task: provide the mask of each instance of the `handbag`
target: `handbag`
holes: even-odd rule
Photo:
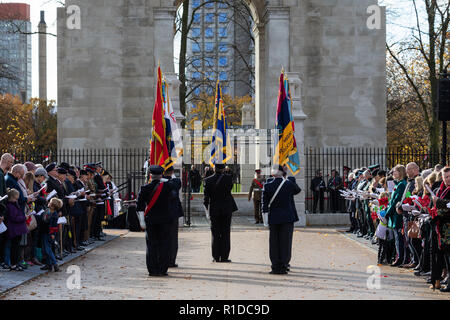
[[[407,231],[407,235],[409,238],[414,239],[421,238],[421,230],[419,225],[419,221],[408,221]]]
[[[29,220],[27,220],[27,228],[29,232],[30,232],[37,228],[37,221],[34,215],[30,215]]]

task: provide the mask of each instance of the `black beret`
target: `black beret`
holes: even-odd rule
[[[377,174],[380,176],[386,176],[386,171],[384,170],[379,170]]]
[[[261,169],[256,169],[255,172],[257,173],[261,173]]]
[[[58,168],[57,172],[60,174],[66,174],[69,172],[64,168],[60,168],[62,167]]]
[[[77,176],[76,177],[76,172],[75,171],[70,169],[69,171],[68,169],[68,174],[69,174],[76,178]]]
[[[102,176],[106,176],[110,175],[108,171],[104,170],[103,169]]]
[[[94,170],[90,167],[86,167],[85,169],[86,173],[90,173],[95,174],[95,170]]]
[[[65,162],[61,162],[59,166],[59,168],[62,168],[66,170],[67,171],[70,169],[70,165],[69,164]]]
[[[162,175],[164,171],[163,167],[162,167],[158,165],[151,165],[149,168],[151,174],[156,175]]]
[[[167,168],[166,167],[165,172],[173,172],[174,171],[174,167],[172,166],[171,166]]]
[[[52,163],[48,165],[47,165],[45,169],[46,169],[47,172],[49,172],[53,171],[56,167],[56,163]]]
[[[88,175],[88,174],[87,170],[82,170],[84,169],[80,170],[79,171],[80,176],[83,175]]]
[[[94,165],[94,166],[101,167],[102,167],[102,162],[96,162]]]

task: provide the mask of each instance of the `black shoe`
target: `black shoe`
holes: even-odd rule
[[[358,238],[360,238],[364,236],[363,234],[359,232],[357,235]]]
[[[158,273],[149,273],[149,276],[156,277],[160,276],[160,274]]]
[[[422,272],[421,276],[428,276],[426,277],[431,276],[431,271],[426,271],[428,272]]]
[[[105,241],[105,239],[101,237],[99,237],[95,239],[97,240],[95,241]]]
[[[83,251],[86,249],[84,247],[80,246],[76,247],[76,250],[79,251]]]
[[[24,271],[24,268],[22,267],[18,264],[16,266],[12,267],[10,267],[10,270],[13,271],[20,271],[20,272]]]
[[[414,271],[420,271],[422,268],[420,264],[418,264],[414,269]]]
[[[169,268],[177,268],[178,266],[178,264],[173,264],[169,265]]]
[[[54,267],[53,268],[54,272],[59,272],[60,270],[57,264],[56,264],[52,266]]]
[[[39,269],[43,270],[51,270],[51,266],[48,265],[45,265]]]
[[[417,276],[422,276],[422,271],[418,270],[417,270],[415,272],[414,270],[414,275]]]
[[[7,263],[2,263],[1,266],[2,269],[6,270],[10,270],[11,268],[12,267],[6,264]]]
[[[446,285],[445,287],[441,287],[440,290],[442,292],[450,292],[450,285]]]
[[[220,262],[227,263],[233,262],[229,259],[223,259],[221,260],[220,261]]]
[[[280,271],[278,270],[273,270],[268,273],[270,274],[280,274]]]
[[[63,260],[63,258],[59,255],[55,255],[55,258],[58,260]]]

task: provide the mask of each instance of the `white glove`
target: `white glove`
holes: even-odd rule
[[[205,214],[207,219],[210,220],[210,216],[209,209],[204,205]]]
[[[263,224],[266,228],[267,227],[269,226],[268,221],[268,212],[263,212],[262,214],[263,220]]]
[[[144,230],[146,229],[146,225],[144,217],[144,213],[143,211],[139,211],[138,213],[137,211],[137,214],[139,221],[141,229]]]

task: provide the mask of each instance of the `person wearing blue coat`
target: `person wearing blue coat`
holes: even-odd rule
[[[271,274],[287,274],[292,247],[292,236],[295,222],[299,220],[294,203],[294,195],[300,193],[301,189],[297,184],[294,177],[283,178],[283,168],[280,166],[277,171],[273,172],[274,179],[264,184],[262,200],[263,204],[263,213],[268,214],[268,222],[270,231],[269,240],[269,253],[272,266]]]

